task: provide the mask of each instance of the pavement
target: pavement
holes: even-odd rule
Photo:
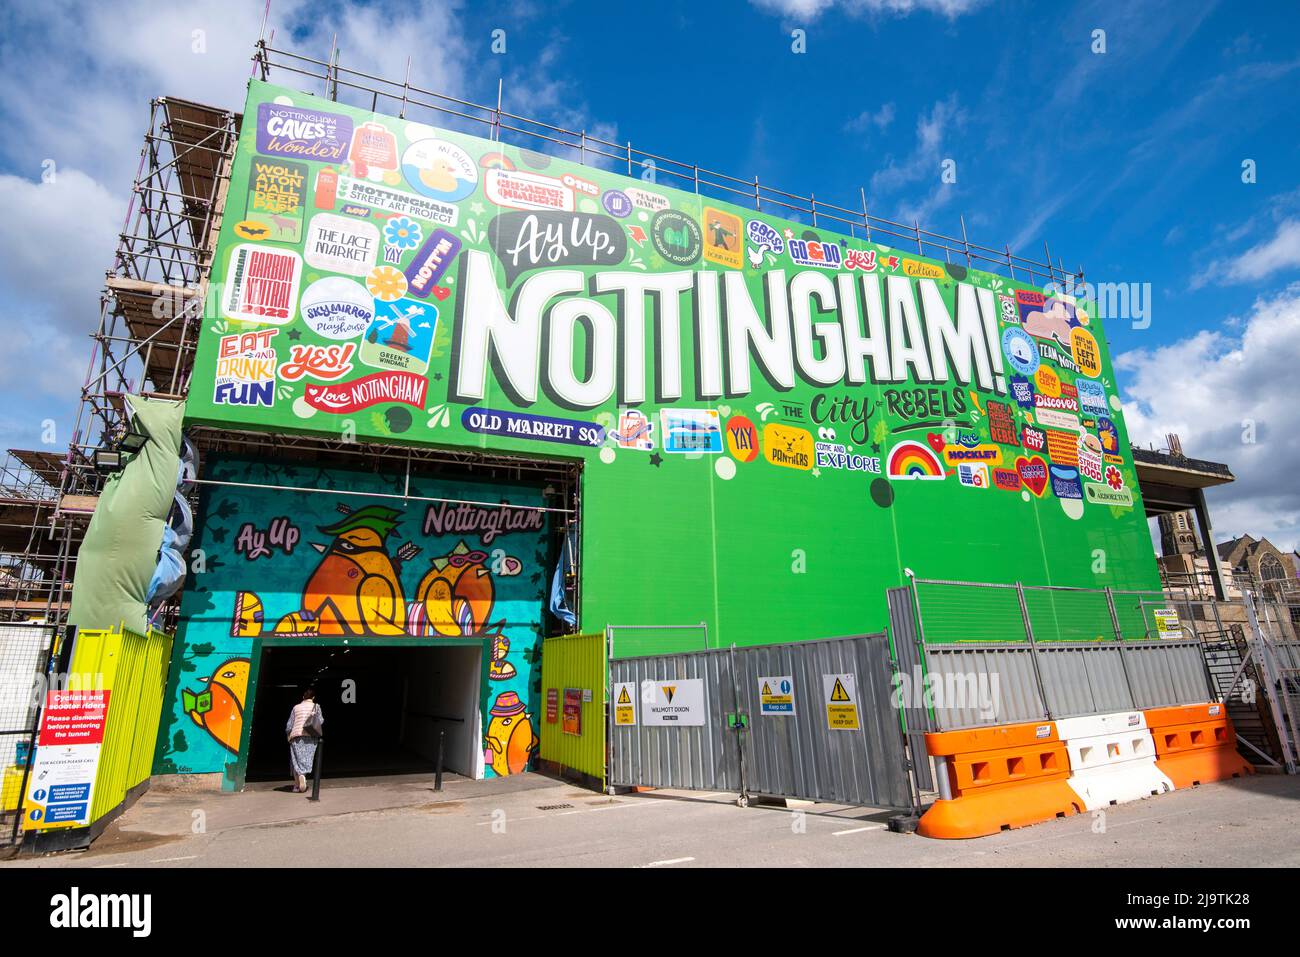
[[[1264,775],[1192,788],[975,840],[941,841],[887,831],[889,811],[811,803],[791,808],[769,802],[738,808],[735,794],[663,790],[607,796],[535,773],[485,782],[450,776],[436,793],[430,776],[325,781],[318,801],[262,786],[238,793],[150,791],[116,820],[88,851],[0,862],[0,868],[273,867],[307,862],[315,866],[567,866],[668,867],[752,866],[1077,867],[1300,867],[1300,777]]]

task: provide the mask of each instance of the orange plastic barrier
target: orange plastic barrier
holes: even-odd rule
[[[1237,752],[1235,732],[1223,704],[1203,704],[1151,709],[1145,711],[1146,722],[1154,739],[1157,757],[1156,764],[1173,782],[1176,789],[1255,773],[1255,768]]]
[[[941,797],[921,817],[917,832],[931,838],[970,838],[994,834],[1006,828],[1016,828],[1081,812],[1081,801],[1067,783],[1070,773],[1067,751],[1052,722],[1011,725],[926,734],[927,752],[936,759]]]

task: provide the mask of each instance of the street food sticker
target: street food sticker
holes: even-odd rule
[[[833,730],[858,730],[860,725],[854,673],[823,674],[824,697],[828,729]]]
[[[613,687],[614,703],[614,722],[616,726],[636,726],[636,686],[634,682],[615,682]]]
[[[760,716],[792,716],[796,715],[793,676],[784,675],[782,676],[759,676],[758,681],[760,704]]]

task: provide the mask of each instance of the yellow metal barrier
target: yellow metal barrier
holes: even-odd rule
[[[555,693],[554,722],[549,710],[541,716],[540,759],[580,772],[598,780],[604,788],[606,757],[606,707],[605,692],[607,671],[605,634],[591,634],[546,638],[542,648],[542,690],[544,707],[551,692]],[[565,690],[590,693],[590,700],[579,704],[580,730],[577,734],[564,732]]]
[[[94,788],[91,815],[91,824],[117,808],[125,800],[127,793],[148,779],[150,775],[173,637],[153,630],[146,636],[119,627],[115,629],[77,631],[69,671],[69,688],[110,690],[106,726]]]

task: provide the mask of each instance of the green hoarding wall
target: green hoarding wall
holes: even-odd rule
[[[876,630],[885,624],[884,588],[904,583],[905,567],[922,577],[1147,589],[1159,582],[1102,326],[1090,303],[654,183],[252,82],[239,141],[188,405],[189,420],[210,425],[583,459],[581,626],[587,631],[611,623],[709,623],[710,644],[748,644]]]

